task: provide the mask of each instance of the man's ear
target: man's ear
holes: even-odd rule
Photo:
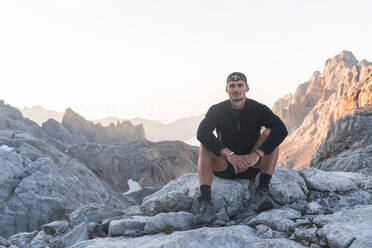
[[[250,85],[246,84],[247,88],[246,86],[246,92],[250,91],[249,90],[249,86]]]
[[[227,94],[228,92],[228,85],[226,83],[226,87],[225,90]]]

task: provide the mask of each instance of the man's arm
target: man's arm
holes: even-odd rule
[[[216,105],[212,105],[209,109],[205,117],[201,122],[197,131],[197,138],[200,142],[202,144],[209,150],[215,154],[216,156],[220,156],[221,155],[220,151],[226,148],[217,138],[213,133],[214,129],[217,127],[218,117],[217,109]]]
[[[276,115],[266,106],[260,103],[258,111],[260,125],[265,127],[271,129],[269,135],[264,142],[258,149],[257,152],[261,154],[261,156],[268,154],[270,154],[275,148],[279,146],[288,134],[288,132],[284,124],[280,118]]]

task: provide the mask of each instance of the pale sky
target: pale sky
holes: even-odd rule
[[[90,120],[113,116],[123,118],[142,117],[167,122],[181,117],[205,113],[210,105],[226,99],[225,80],[228,74],[234,71],[240,71],[246,74],[251,89],[247,96],[271,107],[276,100],[289,93],[294,93],[298,85],[307,81],[316,70],[322,71],[326,60],[345,50],[351,50],[358,60],[366,59],[372,62],[372,30],[371,25],[372,1],[311,1],[297,0],[278,1],[166,0],[106,1],[90,0],[32,1],[0,0],[0,99],[13,106],[19,107],[40,105],[45,108],[63,112],[68,106]]]

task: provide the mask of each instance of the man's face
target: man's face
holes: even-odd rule
[[[249,88],[247,84],[242,80],[237,80],[239,81],[230,81],[226,86],[226,92],[228,93],[230,101],[238,102],[246,98],[246,92],[250,91],[249,90]]]

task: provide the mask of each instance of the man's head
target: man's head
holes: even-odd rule
[[[249,90],[249,89],[246,76],[242,73],[238,72],[233,72],[227,77],[226,84],[227,82],[226,88],[226,92],[228,93],[230,101],[236,102],[240,102],[246,98],[246,94]]]

